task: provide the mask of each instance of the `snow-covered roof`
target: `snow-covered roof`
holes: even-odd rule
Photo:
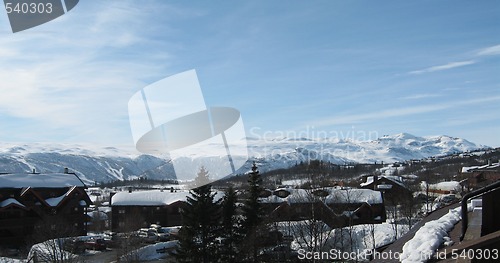
[[[25,206],[15,199],[13,198],[9,198],[0,202],[0,208],[6,207],[12,204],[17,205],[21,207],[25,207]]]
[[[447,181],[445,182],[441,182],[434,184],[430,184],[429,187],[431,189],[441,190],[450,191],[458,189],[462,188],[461,187],[460,183],[456,181]],[[422,189],[425,189],[425,183],[422,184]]]
[[[472,172],[476,170],[491,169],[499,168],[500,167],[500,163],[491,163],[493,164],[488,164],[480,166],[462,167],[462,173]]]
[[[69,173],[62,173],[40,174],[18,173],[20,174],[0,174],[0,188],[22,188],[26,187],[39,188],[56,188],[73,186],[84,187],[86,186],[83,183],[75,174]]]
[[[372,183],[373,183],[374,179],[374,177],[372,176],[370,176],[366,178],[366,182],[360,184],[361,187],[367,186],[368,185]]]
[[[403,182],[402,177],[398,176],[396,176],[388,175],[378,176],[378,180],[380,180],[383,178],[385,178],[403,187],[406,187]],[[374,180],[374,178],[373,176],[369,176],[368,178],[367,176],[367,181],[359,185],[362,187],[372,184]]]
[[[339,203],[361,203],[378,204],[383,203],[381,192],[368,189],[340,188],[328,187],[330,188],[312,189],[314,190],[299,189],[285,188],[277,189],[275,192],[282,190],[288,191],[290,194],[287,196],[282,198],[274,194],[265,198],[260,198],[260,201],[264,203],[280,203],[284,202],[293,203],[305,203],[317,200],[324,200],[324,202],[328,204]],[[314,191],[324,191],[328,194],[324,197],[315,198]]]
[[[51,207],[55,207],[59,206],[60,203],[74,191],[75,191],[76,186],[73,186],[64,194],[60,196],[56,197],[48,198],[44,201]],[[79,204],[82,206],[86,206],[87,204],[85,200],[80,200]]]
[[[125,191],[117,193],[112,197],[111,201],[111,205],[114,206],[140,205],[143,206],[160,206],[169,205],[178,201],[186,201],[188,196],[190,196],[189,191],[172,192],[164,190],[149,190],[145,191],[135,191],[131,192]],[[218,200],[222,198],[224,194],[221,192],[216,192],[214,199]]]
[[[62,200],[63,200],[66,195],[62,195],[62,196],[51,198],[49,198],[45,200],[49,206],[53,207],[57,207]]]
[[[87,214],[90,218],[95,219],[104,220],[108,220],[108,218],[107,214],[101,211],[91,211],[93,212],[88,212]]]

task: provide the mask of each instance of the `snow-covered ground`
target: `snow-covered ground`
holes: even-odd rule
[[[415,236],[404,245],[402,253],[400,257],[401,262],[406,263],[426,262],[432,258],[436,250],[442,244],[449,240],[448,233],[453,227],[458,222],[461,220],[461,207],[452,209],[442,217],[436,220],[430,221],[420,228],[415,234]],[[469,206],[469,211],[473,206]],[[452,245],[448,243],[444,245]]]
[[[178,241],[170,241],[166,242],[162,242],[146,246],[133,251],[121,257],[127,262],[127,259],[136,260],[133,262],[140,262],[158,260],[167,258],[172,256],[168,253],[175,249],[178,245]]]
[[[400,224],[396,226],[390,223],[357,225],[350,227],[331,229],[321,222],[314,222],[307,220],[302,221],[289,221],[276,223],[275,226],[279,231],[285,235],[292,236],[293,240],[291,244],[291,248],[297,251],[303,249],[307,251],[313,250],[312,247],[316,246],[317,251],[330,251],[333,249],[344,252],[356,251],[357,260],[364,261],[368,260],[370,253],[373,253],[373,249],[386,245],[396,240],[396,228],[397,230],[397,239],[408,231],[408,225]]]

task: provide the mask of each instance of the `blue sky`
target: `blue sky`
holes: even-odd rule
[[[81,1],[75,8],[62,17],[37,27],[12,34],[5,11],[0,12],[0,142],[48,142],[93,143],[104,145],[133,145],[127,113],[127,101],[138,90],[165,77],[195,68],[208,106],[232,106],[240,110],[249,136],[288,133],[314,137],[318,134],[364,139],[363,134],[391,134],[406,132],[421,136],[444,134],[464,138],[480,144],[500,147],[500,2],[496,1],[364,1]]]

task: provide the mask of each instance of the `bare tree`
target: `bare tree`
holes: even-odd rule
[[[84,262],[84,260],[75,254],[85,251],[82,247],[76,247],[75,239],[70,237],[78,236],[78,234],[74,227],[68,223],[57,220],[54,218],[46,218],[35,225],[33,233],[29,238],[28,243],[33,244],[28,255],[28,259],[33,260],[33,262],[67,263],[80,262]]]

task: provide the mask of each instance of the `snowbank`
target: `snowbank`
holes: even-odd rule
[[[39,261],[36,262],[45,262],[64,261],[68,261],[77,258],[78,256],[74,254],[68,252],[62,249],[66,240],[65,238],[60,238],[54,239],[49,240],[33,245],[30,250],[27,259],[35,258]]]
[[[124,259],[130,258],[141,262],[146,261],[151,261],[155,260],[164,259],[170,256],[168,251],[173,250],[178,246],[178,240],[173,240],[175,241],[162,242],[146,246],[133,251],[122,257]]]
[[[445,215],[439,219],[428,222],[416,232],[414,237],[403,246],[403,251],[400,257],[401,262],[406,263],[425,262],[432,258],[436,250],[445,240],[448,235],[448,232],[452,229],[455,224],[461,220],[461,206],[451,210]]]
[[[112,197],[111,204],[113,206],[138,205],[136,206],[164,206],[169,205],[173,203],[181,201],[186,202],[190,192],[188,191],[171,192],[167,190],[148,190],[144,191],[136,191],[130,192],[126,191],[120,192],[116,194]],[[221,200],[225,193],[219,191],[215,191],[214,200]]]

